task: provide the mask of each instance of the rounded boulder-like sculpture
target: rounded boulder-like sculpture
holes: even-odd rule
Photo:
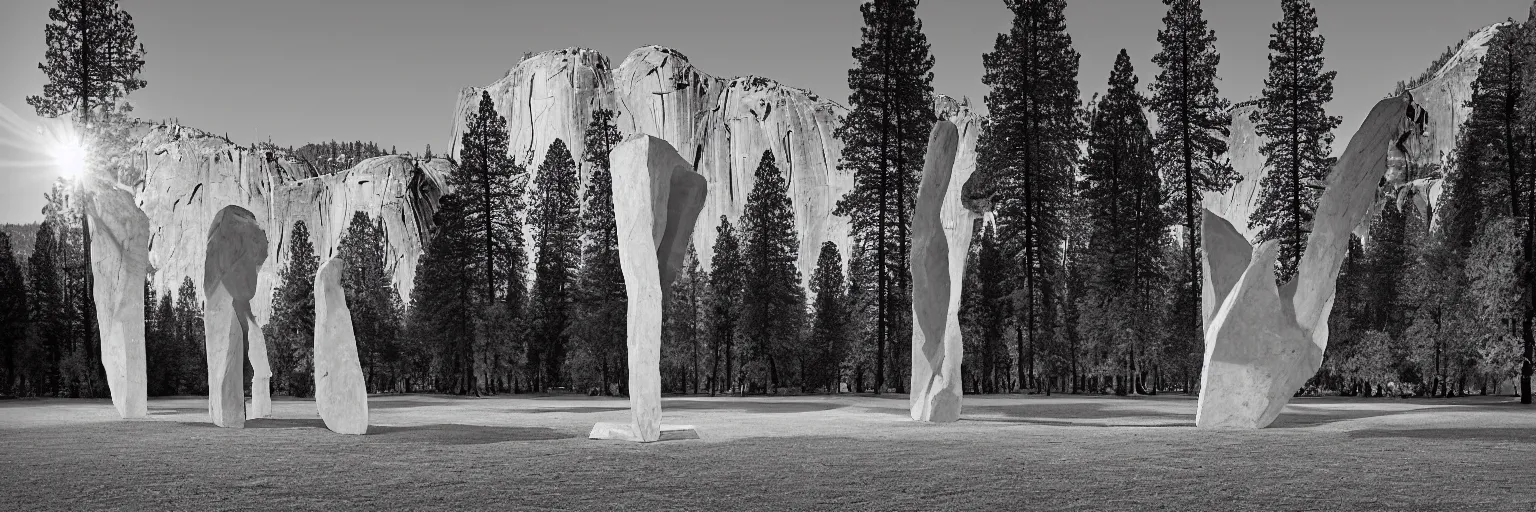
[[[266,258],[268,241],[260,225],[249,211],[236,206],[227,206],[216,214],[209,230],[203,280],[205,297],[204,319],[206,339],[209,386],[209,412],[214,424],[221,427],[243,428],[246,417],[243,394],[243,352],[252,330],[257,329],[249,304],[256,291],[257,272]],[[253,394],[265,391],[253,389]]]

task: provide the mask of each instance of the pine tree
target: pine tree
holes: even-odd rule
[[[341,282],[353,325],[361,365],[365,372],[370,391],[385,388],[384,373],[389,371],[398,360],[399,347],[395,344],[400,330],[402,305],[386,267],[386,239],[382,219],[371,219],[364,212],[355,212],[344,235],[340,241],[338,255],[347,263]]]
[[[535,377],[535,388],[541,391],[561,383],[561,371],[566,357],[568,329],[572,319],[572,307],[575,295],[576,273],[580,260],[581,217],[578,193],[579,179],[575,162],[563,141],[555,138],[537,172],[529,220],[533,233],[536,263],[530,313],[531,333],[528,361]]]
[[[185,357],[182,367],[186,386],[182,391],[187,394],[205,394],[207,390],[206,332],[202,314],[203,306],[197,295],[197,289],[191,278],[187,276],[178,289],[175,316]],[[267,336],[268,341],[274,339]]]
[[[137,40],[131,15],[120,9],[115,0],[60,0],[57,6],[49,10],[50,23],[45,26],[46,60],[38,66],[47,78],[42,94],[28,97],[27,101],[41,117],[71,117],[80,136],[79,144],[90,149],[86,172],[91,175],[116,177],[127,165],[127,150],[131,143],[125,116],[132,108],[122,100],[130,93],[145,86],[146,82],[139,77],[145,51]],[[100,396],[106,393],[104,368],[101,364],[94,301],[90,300],[94,277],[89,270],[91,240],[84,209],[75,207],[78,238],[79,266],[69,270],[77,276],[64,284],[63,294],[74,310],[77,364],[72,365],[85,375],[89,395]],[[73,246],[77,240],[62,237],[59,242]],[[83,190],[75,189],[72,194],[83,195]]]
[[[848,322],[847,293],[841,256],[835,243],[828,241],[823,243],[818,259],[815,273],[810,282],[811,291],[815,294],[812,331],[809,342],[815,355],[812,375],[805,376],[807,388],[825,387],[828,392],[838,392],[840,380],[840,366],[846,354],[848,339]]]
[[[409,327],[415,342],[425,351],[436,390],[463,393],[469,389],[471,366],[474,362],[470,352],[476,333],[476,292],[484,289],[477,281],[479,277],[465,270],[478,255],[465,214],[464,198],[455,193],[439,198],[439,207],[433,218],[434,230],[418,266],[408,312]]]
[[[264,333],[268,344],[274,376],[273,381],[281,384],[284,391],[295,397],[309,396],[314,388],[313,350],[315,331],[315,311],[314,280],[320,263],[312,245],[305,222],[296,220],[289,235],[287,261],[279,272],[277,287],[274,291],[269,333]]]
[[[190,368],[186,362],[191,355],[202,355],[201,350],[189,354],[180,334],[174,307],[173,293],[168,289],[165,294],[160,295],[155,308],[146,309],[146,317],[153,316],[159,345],[163,347],[167,366],[164,376],[164,385],[171,395],[184,393],[189,388],[188,381],[204,376],[190,374]]]
[[[993,224],[987,223],[977,243],[975,264],[972,270],[976,282],[975,305],[968,311],[977,328],[979,351],[977,355],[982,393],[995,393],[1007,391],[1007,374],[1010,369],[1009,351],[1004,336],[1010,312],[1008,297],[1007,274],[1008,263],[1004,256]]]
[[[1270,38],[1270,71],[1259,103],[1260,109],[1253,114],[1258,135],[1268,138],[1259,150],[1265,158],[1266,175],[1262,181],[1259,203],[1249,219],[1250,226],[1259,228],[1259,241],[1279,241],[1277,279],[1283,284],[1295,275],[1304,248],[1323,182],[1337,160],[1331,156],[1332,132],[1342,121],[1339,117],[1326,115],[1325,106],[1332,99],[1335,71],[1324,71],[1324,37],[1316,33],[1318,23],[1315,10],[1307,0],[1281,0],[1285,18],[1273,25],[1274,32]]]
[[[28,325],[28,290],[21,267],[16,260],[9,234],[0,231],[0,393],[15,395],[19,366],[18,357],[22,355],[21,349],[26,340]]]
[[[598,108],[584,135],[586,152],[583,158],[590,166],[590,174],[585,192],[582,220],[583,240],[576,323],[572,327],[600,374],[603,393],[609,393],[613,382],[625,382],[621,377],[627,367],[626,332],[626,309],[627,297],[618,253],[616,223],[614,212],[610,152],[622,139],[613,121],[614,111]]]
[[[1098,345],[1113,350],[1118,367],[1124,369],[1128,388],[1139,390],[1146,361],[1159,353],[1156,330],[1162,309],[1165,274],[1161,259],[1167,244],[1163,191],[1152,153],[1152,138],[1137,87],[1138,81],[1126,50],[1120,51],[1109,79],[1108,91],[1095,109],[1083,171],[1085,189],[1083,194],[1089,229],[1086,263],[1091,270],[1085,297],[1084,318],[1093,319],[1083,333],[1098,339]]]
[[[1449,176],[1444,199],[1445,243],[1458,254],[1469,254],[1475,246],[1488,243],[1487,230],[1503,221],[1517,222],[1516,235],[1523,243],[1517,260],[1526,273],[1531,271],[1531,227],[1536,215],[1536,173],[1527,168],[1536,154],[1536,122],[1531,119],[1536,113],[1536,63],[1531,62],[1532,22],[1524,24],[1512,23],[1502,28],[1490,43],[1468,105],[1472,111],[1463,128],[1457,149],[1457,170]],[[1522,403],[1531,403],[1532,358],[1536,356],[1532,332],[1531,273],[1521,275],[1517,302],[1510,320],[1523,343],[1520,390]]]
[[[717,230],[716,241],[713,248],[712,270],[710,276],[710,303],[709,308],[712,348],[711,393],[712,397],[717,391],[728,392],[736,388],[735,372],[736,333],[740,319],[744,267],[743,256],[734,229],[726,217],[722,215]],[[724,379],[720,378],[722,370]]]
[[[910,343],[910,313],[909,226],[928,134],[936,118],[932,106],[933,58],[916,12],[918,0],[871,0],[860,5],[863,22],[860,45],[852,49],[856,66],[848,71],[850,112],[834,134],[844,143],[841,168],[854,175],[854,188],[838,202],[834,214],[849,216],[852,238],[868,251],[874,289],[876,358],[875,392],[882,392],[888,371],[899,391],[905,385],[902,347]],[[887,348],[892,356],[887,365]]]
[[[1230,121],[1229,102],[1220,96],[1217,73],[1221,58],[1215,47],[1216,37],[1204,18],[1201,0],[1163,0],[1169,9],[1157,38],[1163,49],[1151,59],[1162,69],[1150,87],[1149,108],[1157,114],[1159,125],[1155,140],[1157,165],[1170,186],[1169,212],[1183,227],[1186,281],[1177,300],[1185,306],[1174,314],[1183,319],[1175,335],[1199,339],[1202,322],[1199,297],[1202,284],[1200,255],[1200,204],[1203,192],[1223,192],[1240,178],[1225,158]]]
[[[65,356],[69,339],[60,270],[57,256],[60,246],[56,241],[56,230],[51,220],[46,219],[39,226],[32,253],[28,260],[28,287],[29,326],[40,342],[38,357],[29,363],[40,372],[41,381],[33,383],[34,390],[42,393],[53,394],[59,391],[60,385],[58,369]]]
[[[696,250],[690,244],[681,270],[671,286],[670,299],[666,307],[666,319],[670,346],[664,345],[664,353],[672,354],[682,385],[677,389],[685,393],[699,393],[701,374],[700,370],[701,352],[700,343],[704,329],[702,309],[708,274],[703,272],[699,263]]]
[[[798,257],[798,243],[787,185],[771,151],[765,151],[754,174],[754,185],[747,198],[742,216],[742,291],[740,329],[746,342],[748,358],[752,363],[766,366],[769,389],[781,387],[781,360],[785,348],[791,347],[797,333],[794,321],[803,311],[804,293],[800,286],[800,277],[796,264]]]
[[[477,252],[461,271],[478,276],[477,305],[481,325],[489,328],[488,318],[498,316],[492,309],[498,305],[509,309],[508,298],[516,300],[516,289],[526,286],[522,227],[518,216],[523,204],[521,198],[525,171],[508,156],[508,139],[505,119],[495,112],[495,105],[488,92],[482,92],[477,111],[470,119],[460,145],[459,165],[448,177],[449,184],[462,199],[467,242]],[[475,343],[467,347],[463,392],[479,394],[482,386],[475,373],[475,363],[483,354],[477,356]],[[479,332],[482,343],[510,342],[515,334],[508,332]]]
[[[986,71],[982,82],[991,88],[985,100],[992,118],[978,141],[979,167],[992,174],[996,190],[997,235],[1016,267],[1013,276],[1020,291],[1017,317],[1016,341],[1019,357],[1017,361],[1021,387],[1033,383],[1034,348],[1056,338],[1056,285],[1063,235],[1063,217],[1071,196],[1072,170],[1078,157],[1078,139],[1083,130],[1079,116],[1079,92],[1076,78],[1080,61],[1064,22],[1065,0],[1006,0],[1014,18],[1009,33],[998,35],[993,52],[982,56]]]

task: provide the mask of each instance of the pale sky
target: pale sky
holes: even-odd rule
[[[649,43],[675,47],[706,73],[718,76],[763,75],[844,103],[851,48],[859,42],[859,0],[260,0],[118,0],[135,18],[140,41],[147,47],[146,88],[132,95],[139,116],[149,119],[179,118],[183,124],[228,135],[240,144],[269,139],[281,146],[328,140],[366,140],[419,152],[426,144],[447,149],[455,98],[461,87],[489,85],[517,63],[523,53],[577,46],[599,49],[616,66],[630,50]],[[1446,48],[1476,29],[1511,17],[1524,20],[1531,0],[1312,0],[1320,16],[1327,68],[1340,72],[1329,112],[1344,118],[1334,150],[1340,150],[1373,104],[1391,91],[1395,83],[1418,75]],[[1143,87],[1157,74],[1150,61],[1165,8],[1160,0],[1071,0],[1066,21],[1082,60],[1080,79],[1085,99],[1103,90],[1116,52],[1128,48]],[[971,98],[978,107],[983,97],[981,58],[1012,19],[1002,0],[923,0],[918,11],[936,59],[935,92]],[[1280,18],[1280,0],[1206,0],[1205,11],[1219,41],[1223,95],[1237,102],[1259,94],[1266,71],[1269,25]],[[25,96],[40,93],[45,78],[35,65],[43,59],[48,0],[0,0],[0,104],[35,122]],[[38,221],[44,192],[53,178],[52,169],[17,167],[18,151],[0,144],[0,223]]]

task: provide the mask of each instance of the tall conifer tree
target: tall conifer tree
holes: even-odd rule
[[[1095,109],[1083,171],[1086,187],[1083,193],[1089,224],[1087,264],[1090,270],[1084,317],[1090,319],[1085,334],[1097,336],[1099,346],[1112,349],[1132,389],[1145,371],[1139,367],[1150,355],[1159,353],[1155,344],[1161,341],[1152,326],[1159,325],[1165,275],[1161,257],[1167,241],[1163,191],[1152,153],[1152,138],[1137,85],[1138,81],[1126,50],[1117,56],[1106,93]]]
[[[710,275],[710,297],[709,312],[712,347],[711,394],[720,391],[728,392],[735,387],[735,344],[737,327],[739,323],[744,269],[743,257],[735,230],[726,217],[722,215],[717,230],[717,237],[713,248],[712,271]]]
[[[1157,37],[1162,50],[1151,59],[1161,70],[1151,85],[1148,106],[1157,114],[1159,125],[1155,140],[1157,165],[1170,189],[1169,213],[1183,226],[1184,274],[1184,283],[1179,287],[1182,321],[1179,335],[1193,339],[1200,336],[1201,315],[1199,299],[1202,285],[1200,256],[1200,204],[1204,192],[1222,192],[1240,178],[1225,158],[1230,121],[1229,102],[1220,96],[1217,73],[1221,58],[1215,47],[1216,36],[1205,20],[1201,0],[1163,0],[1169,9]]]
[[[584,135],[586,152],[583,158],[589,165],[590,173],[585,192],[582,220],[583,240],[579,281],[578,321],[571,327],[594,361],[600,374],[603,393],[610,393],[610,383],[624,381],[621,377],[627,365],[626,336],[625,326],[627,297],[618,253],[616,223],[614,212],[610,152],[623,139],[614,122],[615,112],[600,108],[593,112],[593,118]]]
[[[741,219],[743,272],[740,329],[747,344],[748,353],[753,363],[766,364],[770,388],[781,387],[783,374],[780,360],[796,338],[798,325],[794,321],[803,314],[804,296],[796,263],[798,256],[798,243],[787,185],[771,151],[765,151],[754,174],[754,186],[747,198]]]
[[[810,282],[811,291],[816,295],[813,304],[813,321],[810,342],[814,361],[813,374],[804,376],[808,388],[825,386],[828,392],[837,393],[840,380],[840,365],[846,355],[848,339],[848,323],[847,293],[841,256],[835,243],[828,241],[822,245],[814,275]]]
[[[578,193],[579,181],[575,162],[563,141],[555,138],[546,153],[545,160],[538,169],[528,221],[533,231],[536,262],[530,313],[531,336],[528,361],[535,376],[535,386],[541,391],[562,382],[560,372],[565,361],[567,330],[572,318],[571,311],[575,295],[576,272],[580,259],[581,218]]]
[[[1015,265],[1013,273],[1018,290],[1017,327],[1018,371],[1022,386],[1031,382],[1035,346],[1056,339],[1056,278],[1060,266],[1064,211],[1070,200],[1074,166],[1079,156],[1078,141],[1084,130],[1079,116],[1079,91],[1076,77],[1080,58],[1065,27],[1065,0],[1005,0],[1014,17],[1008,33],[998,35],[993,52],[982,55],[986,71],[982,81],[991,89],[985,100],[991,117],[979,140],[979,166],[993,175],[999,239]]]
[[[910,317],[909,224],[928,134],[936,118],[932,105],[932,69],[934,61],[917,15],[918,0],[870,0],[860,5],[863,22],[860,45],[853,48],[854,66],[848,74],[850,112],[834,134],[843,141],[842,168],[854,174],[854,187],[838,204],[834,214],[849,216],[853,238],[868,251],[874,290],[876,359],[875,392],[881,391],[888,373],[897,388],[904,388],[906,366],[901,363],[904,345],[910,343]]]
[[[448,177],[449,184],[462,199],[464,230],[473,256],[460,271],[476,275],[476,302],[477,326],[476,337],[491,342],[512,343],[513,332],[491,332],[489,319],[496,316],[491,307],[510,307],[506,300],[519,294],[518,288],[526,286],[522,228],[518,215],[522,208],[522,184],[526,178],[524,169],[513,161],[508,154],[508,138],[505,119],[496,112],[495,105],[488,92],[483,91],[476,111],[470,118],[460,144],[459,165]],[[480,394],[481,380],[475,377],[475,364],[485,354],[477,354],[475,342],[467,347],[463,392]]]
[[[1260,102],[1260,109],[1253,114],[1258,135],[1268,138],[1259,150],[1265,158],[1266,175],[1262,181],[1259,203],[1248,220],[1250,225],[1259,228],[1259,241],[1279,241],[1278,279],[1282,284],[1294,276],[1304,249],[1324,180],[1337,160],[1331,156],[1332,132],[1342,121],[1339,117],[1326,115],[1325,106],[1333,97],[1334,71],[1324,71],[1324,37],[1316,33],[1318,24],[1316,12],[1308,0],[1281,0],[1284,18],[1274,25],[1270,41],[1269,72]]]
[[[313,354],[315,319],[314,280],[319,266],[319,260],[310,241],[306,224],[302,221],[296,221],[289,236],[287,260],[278,277],[278,287],[274,290],[270,333],[265,337],[269,345],[275,378],[291,396],[309,396],[314,387]]]
[[[21,266],[16,260],[9,234],[0,232],[0,393],[14,394],[13,387],[18,376],[18,357],[25,342],[28,322],[28,291]]]

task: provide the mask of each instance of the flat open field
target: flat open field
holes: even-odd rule
[[[390,395],[371,398],[372,426],[367,436],[342,436],[325,430],[311,401],[277,399],[272,419],[250,421],[242,431],[209,425],[203,397],[150,400],[151,420],[121,421],[105,400],[8,400],[0,405],[0,510],[77,509],[494,509],[501,510],[590,509],[1179,510],[1536,510],[1536,408],[1502,397],[1427,400],[1296,398],[1274,427],[1256,432],[1194,429],[1195,400],[1183,396],[1130,398],[1008,396],[966,397],[964,420],[953,424],[920,424],[908,420],[905,396],[815,396],[768,398],[669,397],[663,402],[666,423],[696,425],[703,439],[641,445],[584,438],[595,421],[628,421],[626,399],[518,396],[480,399],[423,395]]]

